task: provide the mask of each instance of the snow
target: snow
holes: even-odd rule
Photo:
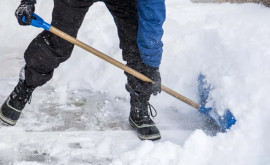
[[[139,165],[152,164],[169,165],[265,165],[270,164],[270,145],[268,141],[270,137],[269,129],[270,121],[269,103],[270,81],[270,25],[269,21],[270,10],[262,5],[250,4],[194,4],[186,0],[171,0],[167,2],[167,19],[164,26],[165,32],[163,39],[164,43],[164,53],[161,66],[162,82],[167,86],[195,101],[199,101],[196,80],[200,72],[205,73],[208,81],[216,87],[211,94],[221,108],[226,107],[230,109],[237,119],[237,123],[226,133],[220,133],[215,136],[210,136],[205,129],[205,118],[192,108],[164,93],[152,98],[151,102],[158,111],[158,116],[154,119],[161,131],[162,139],[158,141],[140,141],[128,124],[129,102],[128,94],[124,88],[126,78],[122,71],[98,58],[76,47],[71,58],[57,69],[52,80],[44,86],[37,89],[33,95],[32,103],[26,106],[21,118],[15,127],[0,128],[0,164],[29,165],[59,164],[86,165],[84,164]],[[16,84],[20,68],[24,65],[23,52],[31,41],[41,30],[31,27],[23,27],[18,25],[14,16],[14,12],[19,2],[15,0],[2,0],[0,7],[1,13],[0,20],[1,24],[0,39],[0,101],[3,102]],[[118,47],[119,43],[116,29],[111,16],[103,4],[100,2],[93,5],[90,9],[79,33],[78,38],[84,42],[122,62],[121,53]],[[36,8],[37,13],[49,22],[51,18],[51,11],[53,7],[53,1],[39,1]]]

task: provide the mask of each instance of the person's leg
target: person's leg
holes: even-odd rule
[[[44,31],[36,37],[31,43],[27,49],[25,53],[25,59],[26,63],[25,70],[25,78],[27,85],[32,86],[41,86],[45,83],[52,78],[54,69],[58,67],[60,63],[66,61],[70,56],[72,52],[74,45],[63,39],[47,31]],[[54,7],[52,17],[52,25],[57,28],[74,37],[76,37],[85,15],[91,3],[86,6],[80,6],[81,1],[77,0],[54,0]]]
[[[31,42],[24,54],[26,64],[22,71],[20,75],[20,79],[18,84],[8,98],[1,107],[0,112],[0,119],[9,125],[15,125],[20,116],[21,112],[26,104],[30,98],[32,93],[36,87],[41,86],[52,78],[54,69],[58,67],[60,63],[66,61],[70,56],[72,52],[74,46],[66,41],[47,31],[43,31]],[[81,2],[81,0],[54,0],[54,7],[52,17],[52,25],[61,30],[69,34],[74,37],[76,37],[79,29],[86,13],[89,7],[93,4],[92,0],[86,1]]]
[[[127,61],[127,66],[139,72],[144,73],[147,67],[142,61],[140,56],[140,52],[138,48],[137,42],[138,20],[137,0],[105,0],[105,3],[112,15],[116,24],[120,41],[120,48],[122,49],[123,59],[125,61]],[[155,140],[160,138],[160,134],[154,123],[151,119],[149,115],[148,108],[149,104],[148,102],[152,93],[150,89],[152,83],[146,83],[127,73],[126,74],[128,83],[126,84],[126,88],[130,95],[130,99],[131,111],[129,119],[131,125],[138,131],[138,135],[140,139],[144,139]]]

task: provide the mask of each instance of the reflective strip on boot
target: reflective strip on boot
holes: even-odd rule
[[[13,110],[17,112],[21,113],[21,111],[13,107],[9,104],[10,98],[9,96],[6,102],[6,105]]]
[[[154,121],[153,124],[146,124],[138,125],[134,122],[132,118],[130,116],[130,122],[133,122],[130,124],[132,124],[137,128],[142,128],[151,127],[155,126]]]
[[[5,123],[9,125],[14,126],[17,122],[18,121],[14,121],[7,118],[1,113],[3,112],[0,112],[0,120],[1,120]]]
[[[5,110],[9,109],[8,110],[9,112],[7,113],[12,114],[18,113],[15,115],[20,116],[21,112],[21,111],[16,109],[9,104],[9,102],[10,98],[8,97],[9,98],[5,101],[0,110],[0,119],[4,122],[10,125],[15,125],[17,122],[17,120],[12,120],[12,119],[8,117],[3,114],[3,108],[8,108],[6,109]],[[7,107],[4,107],[5,106]],[[11,118],[11,115],[10,116]]]
[[[157,140],[161,138],[161,135],[159,134],[157,134],[149,136],[145,136],[141,134],[138,134],[138,137],[142,140]]]

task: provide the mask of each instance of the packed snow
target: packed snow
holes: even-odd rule
[[[0,128],[0,164],[7,165],[43,165],[47,164],[62,165],[85,165],[89,164],[112,165],[240,165],[265,165],[270,164],[270,113],[269,109],[270,75],[270,9],[261,5],[253,4],[194,4],[186,0],[166,0],[167,10],[167,19],[164,25],[164,53],[160,69],[163,84],[199,103],[197,87],[197,78],[200,73],[204,73],[208,81],[216,87],[211,94],[218,105],[218,109],[229,108],[238,121],[227,133],[219,133],[214,136],[207,129],[208,120],[195,109],[163,92],[159,95],[151,98],[151,102],[158,111],[158,115],[154,120],[161,131],[162,139],[157,141],[140,141],[128,123],[129,107],[129,96],[124,88],[126,77],[121,70],[81,49],[76,47],[71,58],[56,69],[53,79],[35,91],[32,98],[32,103],[26,106],[21,117],[16,126]],[[0,101],[3,102],[13,89],[17,82],[20,68],[24,66],[23,54],[29,43],[42,30],[37,28],[19,26],[14,15],[15,10],[19,4],[19,0],[1,0],[0,7],[0,42]],[[115,25],[111,16],[102,2],[98,2],[91,7],[79,32],[78,39],[122,62],[121,53]],[[53,6],[53,0],[38,1],[35,12],[46,20],[50,23]]]

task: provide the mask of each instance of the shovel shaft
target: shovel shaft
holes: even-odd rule
[[[172,96],[178,99],[191,106],[195,108],[196,109],[200,109],[200,105],[197,103],[182,95],[163,85],[161,87],[162,91],[163,91]]]
[[[121,69],[134,76],[143,81],[147,82],[154,83],[154,81],[144,75],[129,67],[112,58],[101,52],[84,43],[69,35],[63,32],[52,26],[51,26],[49,30],[49,31],[58,36],[68,41],[73,44],[78,46],[87,51],[95,55],[108,62]],[[200,105],[197,103],[178,93],[167,87],[163,85],[162,84],[161,88],[163,91],[176,98],[197,109],[200,109]]]
[[[97,50],[86,44],[67,34],[52,26],[51,27],[49,30],[49,31],[58,36],[68,41],[73,44],[78,46],[87,51],[93,54],[110,63],[114,65],[132,75],[136,77],[141,79],[142,81],[149,82],[153,83],[153,81],[149,78],[142,74],[138,72],[133,69],[130,68],[114,59]]]

